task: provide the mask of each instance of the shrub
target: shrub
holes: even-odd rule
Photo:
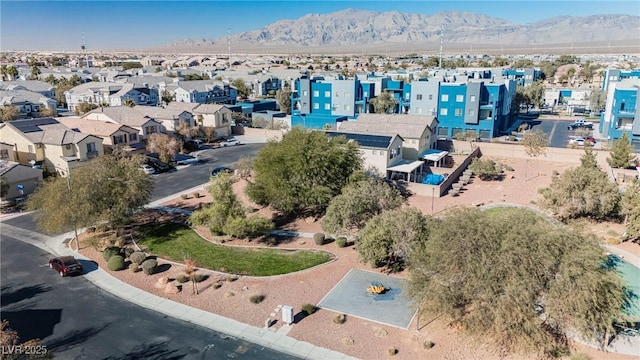
[[[316,310],[316,306],[311,304],[306,304],[302,306],[302,310],[306,315],[310,315],[314,313]]]
[[[180,198],[181,196],[181,199],[185,200],[190,198],[189,197],[188,194],[181,194]]]
[[[203,281],[207,279],[208,279],[208,275],[203,274],[199,273],[195,273],[193,276],[193,279],[198,283]]]
[[[151,275],[157,272],[157,261],[154,259],[148,259],[143,262],[142,262],[141,266],[145,274],[150,275]]]
[[[227,276],[226,279],[226,281],[230,282],[234,282],[234,281],[238,280],[238,277],[236,276]]]
[[[140,271],[140,269],[139,265],[135,263],[131,263],[129,266],[130,271],[134,273],[136,273]]]
[[[119,247],[111,246],[112,247],[108,247],[103,251],[102,255],[104,260],[108,262],[113,256],[120,255],[120,253],[121,249]]]
[[[250,296],[249,301],[254,304],[257,304],[261,302],[265,299],[265,296],[261,294],[255,294]]]
[[[576,353],[571,355],[570,360],[590,360],[592,359],[589,355],[582,353]]]
[[[339,248],[343,248],[347,245],[347,241],[346,237],[340,237],[336,238],[336,244]]]
[[[431,341],[427,340],[423,343],[423,347],[426,349],[431,349],[435,344]]]
[[[196,191],[197,192],[193,192],[192,195],[193,197],[197,199],[198,198],[200,198],[200,193]]]
[[[142,252],[133,252],[133,253],[129,255],[129,259],[134,263],[139,265],[143,263],[146,259],[146,254]]]
[[[124,249],[125,258],[130,258],[128,257],[132,256],[130,255],[136,251],[132,248],[128,247]]]
[[[317,246],[318,245],[323,245],[325,242],[325,234],[321,233],[315,233],[313,236],[314,240]]]
[[[514,171],[514,168],[509,165],[505,165],[507,166],[504,166],[504,169],[507,171]]]
[[[189,280],[186,274],[180,274],[176,276],[176,281],[179,283],[185,283]]]
[[[335,316],[333,320],[334,323],[338,324],[342,324],[346,322],[346,315],[344,314],[340,314],[336,316]]]
[[[387,352],[388,356],[392,356],[396,355],[397,351],[397,349],[393,347],[392,347],[387,350]]]
[[[218,289],[223,286],[222,282],[218,281],[220,282],[215,282],[217,283],[213,284],[213,288],[216,289]]]
[[[108,261],[108,265],[109,270],[114,271],[119,271],[124,269],[125,267],[124,259],[122,256],[118,255],[113,255]]]

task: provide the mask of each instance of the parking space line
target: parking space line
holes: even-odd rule
[[[553,140],[554,135],[558,122],[559,121],[555,121],[553,124],[553,126],[549,135],[549,141],[551,142],[552,138]]]

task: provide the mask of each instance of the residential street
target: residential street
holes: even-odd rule
[[[23,341],[38,337],[55,358],[64,359],[204,359],[295,359],[295,357],[274,351],[259,345],[244,341],[131,304],[97,287],[82,276],[60,278],[46,263],[52,256],[37,248],[5,235],[0,240],[2,256],[1,271],[1,294],[2,318],[10,321],[11,327],[19,332]],[[91,262],[82,261],[87,272],[96,269]]]

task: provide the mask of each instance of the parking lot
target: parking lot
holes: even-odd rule
[[[568,127],[574,121],[570,120],[565,120],[544,118],[540,119],[525,120],[522,122],[526,122],[530,125],[530,129],[536,130],[537,129],[545,133],[549,136],[549,147],[564,148],[568,147],[570,138],[576,135],[577,130],[569,130]],[[594,121],[594,129],[597,129],[598,123]],[[594,131],[592,130],[588,136],[594,136]],[[596,145],[597,147],[600,140],[596,138],[597,142]],[[504,136],[503,138],[500,140],[504,140]]]

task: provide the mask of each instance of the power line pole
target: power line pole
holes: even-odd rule
[[[231,42],[230,33],[230,29],[227,29],[227,33],[228,49],[228,67],[231,68],[231,61],[232,63],[231,56]]]
[[[89,68],[89,64],[87,50],[86,43],[85,32],[82,32],[82,39],[83,43],[81,48],[84,52],[85,58],[85,63],[87,68]]]
[[[439,61],[439,69],[442,69],[442,65],[443,49],[443,42],[444,32],[443,27],[441,24],[440,37],[440,42]]]

